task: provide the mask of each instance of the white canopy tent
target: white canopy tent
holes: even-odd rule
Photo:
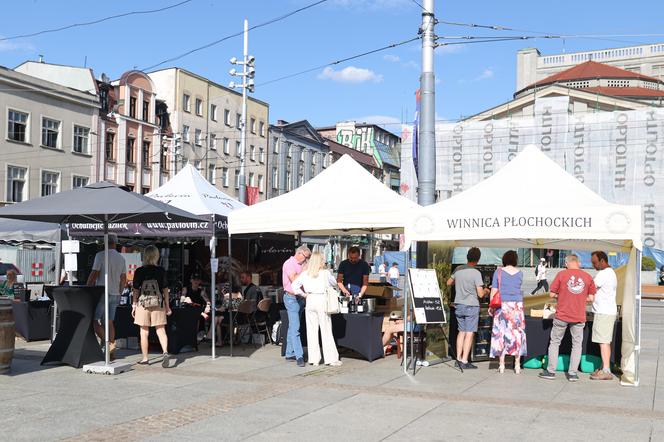
[[[197,215],[210,215],[213,225],[211,232],[210,249],[212,259],[215,259],[217,222],[225,223],[227,218],[232,211],[246,207],[246,205],[219,190],[205,179],[197,169],[188,163],[184,168],[165,184],[147,195],[156,200],[169,204]],[[215,320],[216,312],[213,307],[212,312],[212,358],[216,358],[216,331]],[[216,299],[216,289],[215,272],[211,271],[211,301],[214,307]]]
[[[269,232],[299,234],[320,234],[401,233],[410,213],[420,206],[388,188],[348,155],[344,155],[338,160],[305,184],[287,193],[231,213],[228,218],[230,235],[249,233]]]
[[[624,384],[638,385],[638,358],[640,347],[641,269],[641,207],[610,204],[568,173],[534,146],[528,146],[516,157],[492,176],[463,192],[439,203],[419,209],[411,214],[405,228],[406,245],[413,241],[437,241],[452,246],[519,247],[598,250],[631,253],[622,290],[617,297],[622,299],[623,332],[621,364]]]

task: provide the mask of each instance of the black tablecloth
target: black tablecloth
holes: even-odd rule
[[[47,301],[15,302],[12,304],[13,310],[13,314],[15,322],[16,332],[28,341],[43,340],[51,339],[51,311],[52,301]]]
[[[535,357],[547,354],[553,320],[526,316],[527,358]],[[584,330],[582,350],[582,354],[600,356],[599,345],[592,342],[592,331],[593,321],[587,321]],[[611,362],[620,361],[621,355],[622,333],[622,321],[618,320],[614,329],[612,344]],[[568,328],[561,343],[559,354],[571,354],[571,336]]]
[[[56,301],[60,315],[60,325],[55,339],[42,361],[42,365],[51,362],[61,362],[79,368],[85,364],[104,360],[104,356],[93,329],[94,314],[97,303],[104,293],[104,287],[98,286],[45,286],[46,293]]]
[[[168,339],[168,351],[172,354],[178,354],[184,347],[188,345],[197,349],[197,338],[199,319],[204,307],[187,306],[172,308],[172,314],[168,316],[166,328]],[[131,315],[131,307],[127,306],[117,306],[114,324],[116,328],[116,338],[139,337],[139,327],[134,324],[134,319]],[[154,327],[150,327],[149,342],[159,342]]]
[[[381,311],[373,313],[348,313],[332,315],[332,324],[333,334],[337,346],[347,348],[355,351],[364,357],[366,360],[371,361],[384,357],[384,353],[382,345],[382,326],[384,315]],[[285,355],[286,342],[286,338],[288,330],[288,316],[286,310],[281,310],[281,317],[282,355]],[[306,330],[306,324],[304,312],[302,312],[300,323],[300,333],[303,347],[307,347]]]

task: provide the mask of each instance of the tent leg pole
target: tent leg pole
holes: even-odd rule
[[[212,309],[211,310],[212,345],[211,354],[212,359],[215,360],[216,358],[216,310],[215,306],[216,296],[216,275],[214,270],[211,264],[211,281],[210,296]],[[216,237],[213,232],[210,243],[211,259],[212,261],[216,256]]]
[[[232,297],[233,293],[232,278],[231,248],[231,237],[229,233],[228,240],[228,272],[229,294],[229,326],[230,348],[230,357],[234,356],[233,355],[233,349],[234,333],[233,320]]]
[[[104,301],[105,305],[104,328],[105,354],[105,365],[108,366],[110,361],[109,348],[109,283],[108,276],[109,264],[108,221],[108,216],[105,214],[104,229],[104,248],[105,252],[104,273]]]

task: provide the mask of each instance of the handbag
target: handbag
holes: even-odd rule
[[[332,286],[326,286],[326,299],[325,312],[330,315],[340,313],[339,291]]]
[[[498,287],[496,292],[492,298],[491,299],[489,305],[489,307],[493,309],[497,309],[501,308],[502,304],[501,295],[500,293],[501,277],[502,270],[499,267],[498,272]]]

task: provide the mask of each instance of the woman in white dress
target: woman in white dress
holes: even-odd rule
[[[313,253],[309,259],[307,267],[292,283],[292,287],[296,295],[303,296],[306,300],[305,314],[307,330],[308,356],[308,362],[315,366],[319,365],[321,357],[318,335],[319,326],[321,333],[324,360],[327,365],[336,366],[342,365],[333,337],[331,318],[326,312],[327,298],[326,290],[328,286],[336,287],[337,283],[335,278],[331,274],[329,270],[325,269],[325,261],[322,253]]]

